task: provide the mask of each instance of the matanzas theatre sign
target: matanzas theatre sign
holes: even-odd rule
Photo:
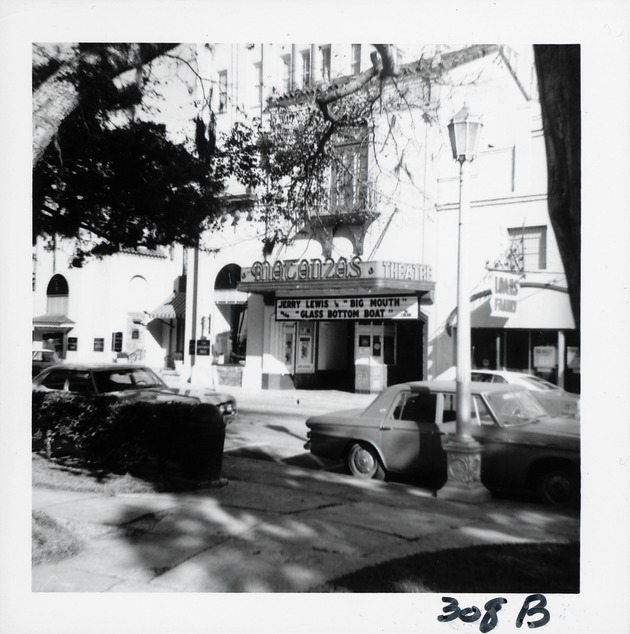
[[[293,259],[257,262],[242,271],[239,290],[251,292],[270,293],[275,295],[276,320],[310,320],[417,319],[419,315],[419,297],[432,292],[434,285],[431,267],[421,264],[386,261],[373,261],[363,262],[358,255],[348,259],[341,257],[336,260],[329,258]]]
[[[432,278],[432,270],[430,266],[419,264],[385,261],[363,262],[359,256],[355,256],[350,259],[341,257],[336,260],[329,258],[322,259],[318,258],[277,260],[272,263],[256,261],[250,268],[243,269],[241,276],[241,286],[248,286],[247,290],[255,291],[255,285],[271,282],[302,282],[356,280],[392,280],[416,282],[429,282]]]

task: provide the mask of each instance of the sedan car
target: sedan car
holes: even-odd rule
[[[223,393],[202,389],[169,387],[153,370],[144,366],[115,364],[101,365],[64,363],[50,367],[34,378],[32,384],[34,390],[60,390],[83,394],[110,394],[120,399],[165,402],[211,403],[221,411],[225,422],[229,424],[237,414],[237,406],[234,397]]]
[[[513,371],[491,370],[473,370],[471,374],[471,380],[498,383],[505,383],[513,385],[519,385],[532,392],[532,394],[551,415],[579,417],[580,409],[580,399],[578,395],[566,391],[558,386],[535,375]]]
[[[367,408],[343,411],[311,417],[305,423],[309,429],[307,447],[315,456],[344,461],[349,474],[361,478],[382,478],[387,474],[438,476],[443,482],[446,478],[447,460],[442,441],[453,437],[456,431],[456,413],[455,382],[446,381],[404,383],[392,386],[381,392]],[[481,480],[491,491],[534,490],[546,502],[561,505],[573,505],[579,501],[580,481],[580,433],[578,420],[565,417],[551,417],[528,391],[518,386],[473,382],[471,386],[471,401],[470,434],[482,445]]]

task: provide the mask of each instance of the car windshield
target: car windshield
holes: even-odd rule
[[[487,399],[497,418],[502,425],[507,426],[513,426],[533,422],[547,415],[543,407],[525,390],[516,390],[512,391],[493,392],[486,395]]]
[[[130,390],[143,389],[155,387],[164,387],[165,385],[161,379],[149,368],[120,368],[122,369],[94,371],[94,378],[98,393],[105,393],[126,390]]]

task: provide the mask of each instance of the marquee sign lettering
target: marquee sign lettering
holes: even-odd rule
[[[386,297],[338,297],[316,298],[285,298],[276,300],[276,321],[321,320],[379,320],[402,319],[418,319],[418,298],[414,296],[388,296]]]
[[[241,283],[249,283],[325,281],[361,279],[379,279],[422,282],[432,280],[432,269],[428,265],[387,261],[363,262],[359,256],[355,256],[349,259],[341,257],[336,260],[329,258],[294,259],[278,260],[272,263],[265,261],[257,261],[249,268],[243,269],[241,277]]]

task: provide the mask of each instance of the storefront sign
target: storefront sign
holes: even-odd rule
[[[196,343],[196,354],[199,356],[210,356],[210,340],[206,339],[199,339]]]
[[[94,338],[94,341],[93,348],[95,352],[103,352],[104,350],[104,338]]]
[[[68,340],[68,351],[77,351],[78,347],[78,338],[74,337],[69,337]]]
[[[292,298],[276,299],[276,321],[319,320],[379,320],[402,319],[418,319],[418,298],[414,296],[386,296],[382,297],[364,297]]]
[[[537,369],[554,369],[557,365],[557,349],[553,346],[536,346],[533,348],[534,366]]]
[[[507,272],[494,271],[491,277],[491,315],[498,317],[511,317],[517,312],[520,283],[520,275]]]
[[[378,279],[421,282],[432,280],[432,269],[429,265],[385,261],[363,262],[359,256],[355,256],[350,259],[341,257],[336,260],[329,258],[296,259],[278,260],[272,263],[266,261],[262,262],[256,262],[249,268],[243,269],[241,276],[241,284],[277,282],[283,282],[358,279]]]

